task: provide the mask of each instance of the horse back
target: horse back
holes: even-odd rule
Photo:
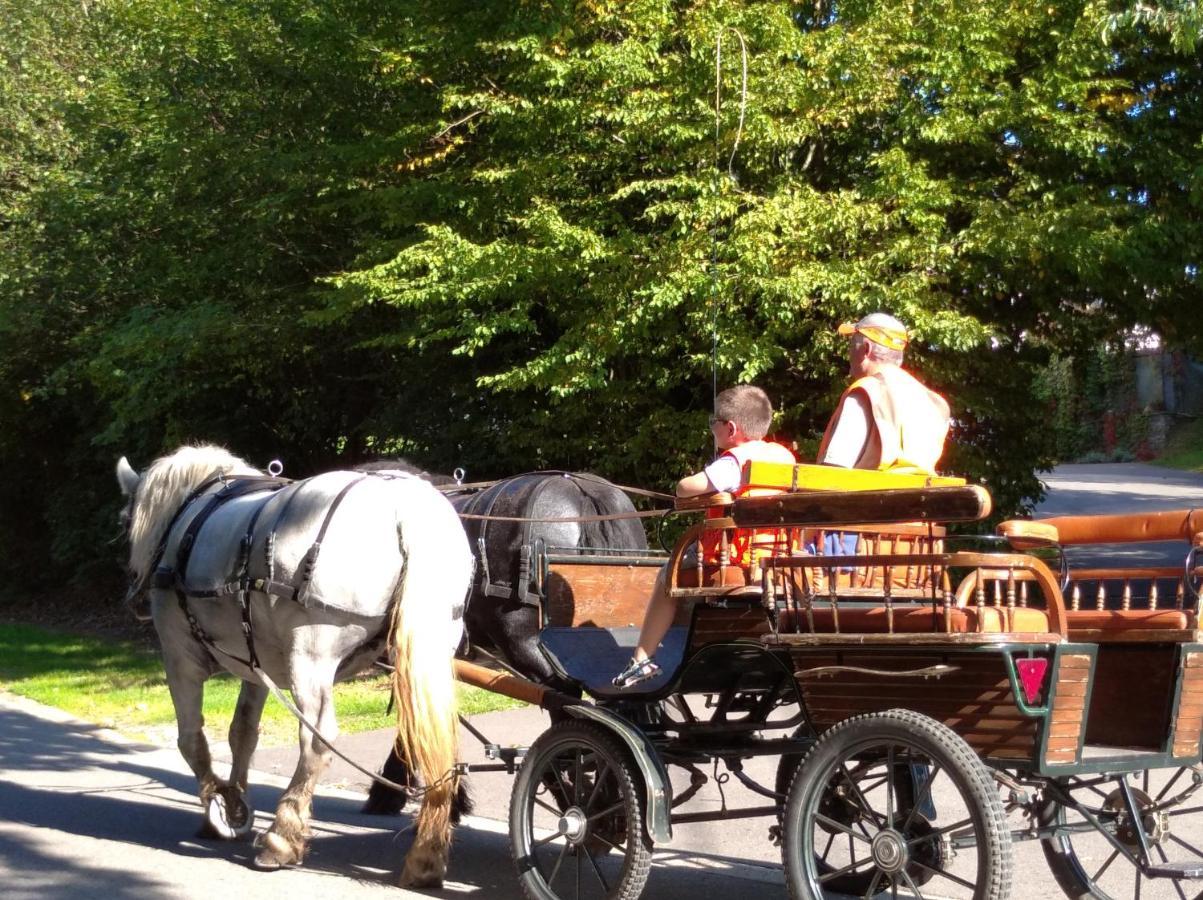
[[[176,583],[190,596],[211,596],[232,593],[245,573],[252,588],[277,600],[282,599],[369,617],[382,616],[387,610],[403,566],[398,530],[404,523],[423,528],[452,527],[457,538],[460,530],[448,503],[428,485],[410,476],[384,476],[350,472],[332,472],[295,482],[271,493],[256,493],[231,500],[207,511],[203,526],[194,531],[185,569],[179,571],[180,545],[196,517],[205,514],[206,497],[198,498],[173,529],[164,558],[177,561]]]

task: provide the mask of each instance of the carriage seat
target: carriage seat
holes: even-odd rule
[[[1045,634],[1050,632],[1048,616],[1044,610],[1027,607],[968,607],[953,609],[950,616],[950,630],[954,633],[1034,633]],[[893,632],[906,634],[945,633],[943,606],[933,607],[927,604],[896,604],[893,609]],[[885,606],[840,605],[838,614],[840,631],[846,633],[889,634],[887,610]],[[781,612],[777,626],[780,632],[809,632],[809,620],[805,611],[792,609]],[[830,607],[824,605],[813,608],[815,633],[833,633],[835,618]]]
[[[685,655],[689,628],[676,626],[669,629],[654,656],[662,671],[654,678],[621,691],[612,686],[611,679],[627,665],[637,644],[640,631],[638,627],[551,627],[543,628],[539,638],[539,647],[557,673],[582,686],[592,695],[598,697],[631,696],[658,691],[666,687]]]
[[[1067,635],[1071,641],[1099,643],[1117,643],[1137,641],[1171,642],[1176,643],[1198,640],[1198,616],[1194,612],[1178,609],[1134,609],[1130,610],[1066,610]]]

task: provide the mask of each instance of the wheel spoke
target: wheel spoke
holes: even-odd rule
[[[834,832],[829,835],[827,843],[822,853],[818,858],[825,863],[837,835]]]
[[[565,808],[571,804],[571,794],[560,770],[560,767],[554,759],[551,764],[552,770],[561,793],[561,797]]]
[[[1170,834],[1169,838],[1181,846],[1189,850],[1197,856],[1203,857],[1203,851],[1174,834]]]
[[[894,819],[894,792],[895,788],[894,769],[894,745],[892,744],[887,747],[886,764],[886,827],[892,826]]]
[[[595,777],[595,782],[588,798],[582,807],[583,811],[587,812],[599,794],[605,777],[609,774],[610,770],[608,763],[604,760],[599,760],[598,768]]]
[[[911,860],[911,864],[915,865],[937,876],[945,878],[971,890],[976,889],[973,883],[959,877],[944,869],[938,869],[927,865],[917,860]]]
[[[941,767],[935,766],[929,773],[919,794],[915,799],[912,808],[900,829],[904,834],[912,824],[919,810],[930,797],[932,786],[935,780],[942,771]]]
[[[557,831],[548,836],[541,838],[532,841],[531,845],[532,849],[546,845],[556,840],[564,837],[564,835]],[[568,845],[567,840],[564,846]]]
[[[1086,784],[1085,787],[1089,790],[1106,800],[1109,798],[1109,795],[1094,785],[1090,784]]]
[[[815,818],[816,823],[821,823],[841,833],[847,834],[851,840],[851,837],[869,844],[872,841],[868,837],[857,833],[850,828],[826,816],[816,813]]]
[[[842,762],[839,767],[839,771],[847,781],[861,807],[861,812],[872,819],[876,825],[880,826],[882,823],[879,816],[874,811],[857,784],[848,771],[845,765]]]
[[[918,900],[923,900],[923,896],[914,882],[904,867],[900,872],[914,896]],[[970,885],[971,890],[975,885]]]
[[[951,832],[956,829],[961,828],[968,824],[972,824],[972,818],[967,818],[935,831],[927,835],[912,839],[907,841],[907,846],[912,847],[942,836]]]
[[[820,876],[818,881],[821,883],[849,874],[864,866],[874,864],[871,856],[864,859],[850,864],[837,870],[832,871]]]
[[[584,753],[578,749],[575,755],[573,789],[573,801],[575,805],[580,806],[581,799],[582,758]]]
[[[870,900],[877,892],[878,885],[883,877],[883,873],[881,870],[877,870],[866,892],[863,896],[862,900]]]
[[[1120,854],[1120,850],[1116,849],[1112,853],[1097,872],[1091,877],[1090,881],[1096,884],[1103,874]]]
[[[587,859],[594,874],[602,886],[603,890],[607,896],[610,894],[610,888],[608,883],[602,873],[592,853],[590,853],[582,847],[584,854]]]
[[[1171,789],[1181,776],[1186,770],[1185,768],[1179,768],[1177,772],[1174,775],[1154,798],[1155,803],[1160,801]]]
[[[586,822],[592,822],[623,808],[625,804],[621,800],[611,806],[586,818]]]
[[[560,869],[562,863],[567,854],[569,847],[569,843],[566,841],[559,854],[550,876],[547,881],[549,888],[553,883]]]
[[[1172,879],[1172,884],[1176,892],[1181,900],[1187,900],[1185,893],[1180,884],[1178,879]],[[1159,844],[1155,844],[1154,848],[1163,863],[1169,863],[1168,855],[1165,852],[1164,848]]]
[[[600,834],[596,833],[593,833],[589,836],[594,840],[600,841],[612,849],[620,853],[625,853],[626,849],[623,845],[614,843]]]
[[[1175,809],[1167,813],[1172,817],[1174,817],[1191,814],[1203,811],[1203,806],[1199,806],[1187,808]]]
[[[562,814],[562,810],[555,808],[535,795],[532,799],[533,803],[539,806],[558,817]]]

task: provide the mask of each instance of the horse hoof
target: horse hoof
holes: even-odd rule
[[[255,858],[254,863],[255,868],[266,871],[272,871],[297,865],[301,862],[301,857],[293,846],[282,835],[269,831],[258,836],[257,843],[262,849]]]
[[[407,858],[398,883],[400,887],[410,889],[438,889],[443,887],[443,879],[445,872],[445,866],[439,866],[433,861],[419,861],[415,863],[411,858]]]
[[[250,806],[236,791],[215,794],[209,801],[206,808],[206,830],[220,838],[227,840],[236,840],[244,838],[250,833],[253,825],[254,813]]]

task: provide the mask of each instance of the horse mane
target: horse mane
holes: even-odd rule
[[[436,486],[450,485],[455,483],[455,479],[449,476],[431,473],[422,469],[404,458],[397,457],[372,460],[358,464],[354,467],[354,471],[371,472],[381,472],[398,471],[417,476]]]
[[[169,455],[161,457],[151,464],[142,476],[132,502],[130,525],[130,569],[136,578],[144,577],[153,563],[156,552],[174,515],[192,491],[210,477],[219,474],[251,475],[260,473],[223,448],[213,445],[185,445]]]

